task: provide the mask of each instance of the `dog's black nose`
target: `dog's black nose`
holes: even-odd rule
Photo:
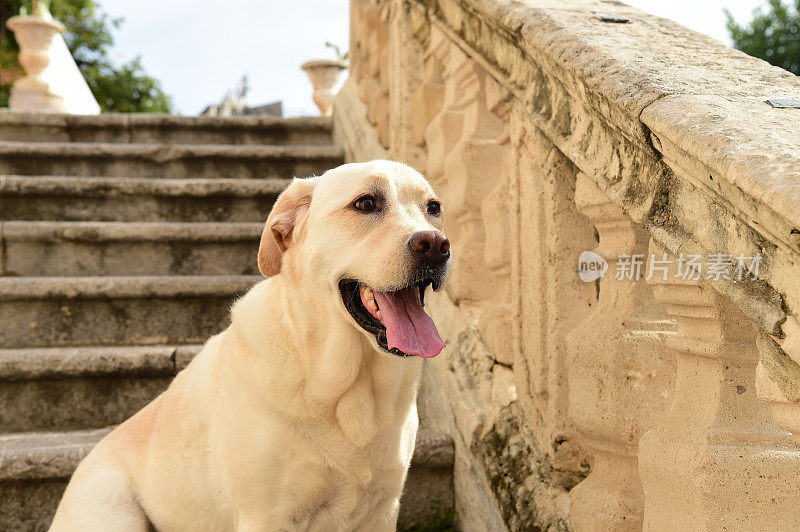
[[[419,255],[426,264],[432,267],[436,267],[441,265],[447,261],[450,256],[450,243],[444,234],[438,231],[421,231],[412,235],[409,240],[408,244],[412,252]]]

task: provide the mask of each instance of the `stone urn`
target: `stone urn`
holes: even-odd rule
[[[14,111],[46,112],[59,113],[65,112],[65,104],[62,97],[52,92],[48,83],[42,79],[42,74],[50,62],[50,51],[56,37],[65,31],[65,27],[58,21],[45,19],[37,16],[25,15],[27,16],[14,16],[7,21],[6,26],[13,31],[20,48],[18,60],[27,75],[15,81],[10,93],[9,106]]]
[[[305,63],[301,66],[308,76],[314,89],[313,99],[320,110],[321,116],[331,116],[332,112],[332,102],[335,95],[334,89],[336,88],[343,72],[347,67],[347,63],[339,60],[313,60]]]

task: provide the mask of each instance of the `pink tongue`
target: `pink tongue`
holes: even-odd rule
[[[413,286],[402,290],[393,292],[384,292],[374,291],[374,296],[380,310],[383,322],[387,330],[387,341],[389,349],[395,347],[406,353],[428,358],[436,357],[445,346],[431,317],[426,314],[421,305],[416,287]]]

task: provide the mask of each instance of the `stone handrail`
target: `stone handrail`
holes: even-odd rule
[[[675,24],[620,4],[591,0],[352,0],[350,78],[334,103],[335,130],[351,161],[385,156],[407,162],[426,174],[443,197],[454,254],[453,274],[446,295],[429,302],[450,348],[427,366],[420,398],[421,420],[452,435],[456,444],[456,500],[460,523],[467,529],[525,529],[552,526],[577,529],[786,529],[800,522],[800,448],[790,435],[800,430],[800,109],[771,107],[769,98],[800,98],[800,78]],[[685,260],[696,255],[717,260],[749,259],[759,272],[693,275]],[[577,277],[578,256],[590,249],[608,264],[606,276],[586,284]],[[624,274],[632,256],[642,258],[642,277]]]

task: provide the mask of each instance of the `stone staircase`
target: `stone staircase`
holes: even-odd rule
[[[291,177],[318,174],[342,162],[342,151],[332,143],[330,122],[325,119],[224,118],[111,115],[88,117],[0,113],[0,530],[45,530],[73,469],[96,441],[155,397],[197,352],[205,340],[225,327],[231,302],[259,279],[256,261],[258,242],[268,210]],[[408,486],[418,497],[429,485],[445,509],[452,507],[452,444],[434,435],[423,435]],[[403,514],[424,521],[429,510],[417,504]]]

